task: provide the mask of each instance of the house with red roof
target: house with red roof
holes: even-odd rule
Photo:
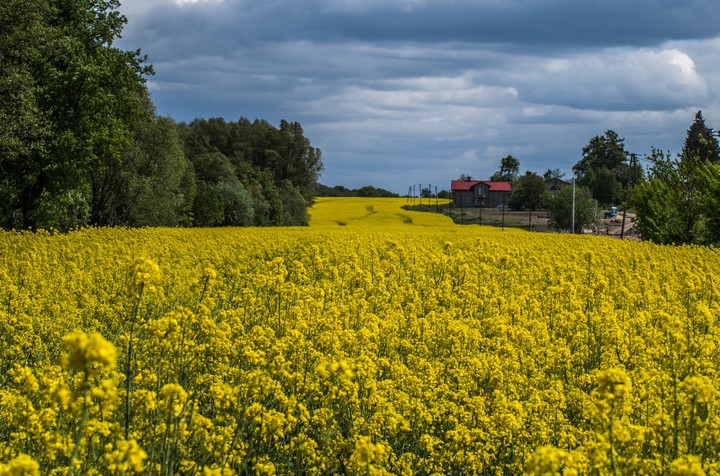
[[[485,207],[495,207],[499,205],[507,205],[512,191],[512,184],[508,181],[480,181],[467,179],[451,180],[451,190],[455,207],[466,207],[470,208]]]

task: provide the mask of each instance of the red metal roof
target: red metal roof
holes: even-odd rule
[[[451,191],[468,191],[478,184],[483,183],[487,185],[490,191],[503,192],[511,192],[511,182],[507,181],[481,181],[471,180],[469,181],[453,180],[451,182]]]
[[[489,191],[506,192],[511,192],[512,190],[511,182],[507,181],[484,181],[489,187]]]
[[[469,191],[473,187],[481,182],[473,180],[468,181],[456,180],[451,180],[451,191]]]

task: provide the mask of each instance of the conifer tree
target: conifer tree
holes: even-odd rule
[[[682,154],[686,160],[694,160],[716,162],[720,161],[720,147],[715,136],[715,132],[705,124],[705,120],[700,110],[696,113],[694,122],[688,130]]]

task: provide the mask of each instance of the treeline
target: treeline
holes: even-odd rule
[[[343,186],[337,186],[331,187],[318,183],[315,190],[315,195],[318,197],[398,197],[399,195],[384,189],[376,187],[370,185],[362,187],[358,189],[349,189]]]
[[[321,152],[310,144],[298,122],[281,121],[277,128],[262,120],[227,122],[222,119],[198,119],[188,124],[157,116],[146,86],[146,78],[154,72],[140,51],[124,51],[113,46],[127,20],[117,12],[117,0],[3,0],[0,4],[0,190],[0,226],[6,229],[69,228],[87,225],[158,226],[305,225],[307,205],[314,195],[317,177],[322,168]]]
[[[573,168],[577,178],[577,184],[588,189],[595,200],[602,206],[620,205],[635,211],[637,228],[644,239],[663,244],[689,244],[720,245],[720,147],[714,130],[707,126],[701,111],[697,111],[694,120],[687,131],[683,149],[674,157],[668,152],[653,149],[647,154],[629,153],[624,146],[624,140],[612,131],[608,131],[602,136],[595,136],[583,150],[583,157]]]
[[[639,228],[644,238],[660,243],[669,244],[691,244],[720,245],[720,149],[715,131],[706,125],[702,113],[698,110],[694,122],[688,130],[683,150],[673,159],[670,153],[653,149],[647,158],[649,165],[646,178],[633,187],[630,196],[630,204],[636,208]]]
[[[91,222],[98,225],[161,226],[267,226],[302,225],[307,223],[306,205],[313,198],[315,182],[321,167],[321,152],[310,145],[299,123],[282,120],[278,129],[265,121],[242,119],[236,122],[227,122],[223,119],[197,119],[189,124],[176,124],[169,118],[154,118],[137,128],[130,146],[114,166],[106,168],[93,178]]]
[[[577,232],[597,222],[599,207],[619,206],[635,212],[637,229],[644,239],[663,244],[685,244],[720,245],[720,147],[716,132],[706,124],[701,111],[697,111],[694,120],[688,129],[682,150],[674,157],[670,153],[652,148],[649,154],[630,153],[625,147],[623,138],[611,130],[592,138],[582,150],[582,157],[572,168],[576,179],[574,224]],[[571,189],[567,186],[552,196],[546,192],[545,180],[564,178],[564,174],[557,169],[548,169],[543,176],[529,171],[519,176],[519,160],[512,156],[501,159],[499,170],[492,175],[491,180],[513,181],[513,191],[508,204],[514,210],[534,210],[545,208],[551,213],[550,227],[565,230],[571,228]]]

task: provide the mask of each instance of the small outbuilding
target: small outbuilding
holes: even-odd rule
[[[548,193],[552,195],[559,193],[563,188],[571,186],[571,183],[557,178],[553,178],[545,181],[545,185]]]

